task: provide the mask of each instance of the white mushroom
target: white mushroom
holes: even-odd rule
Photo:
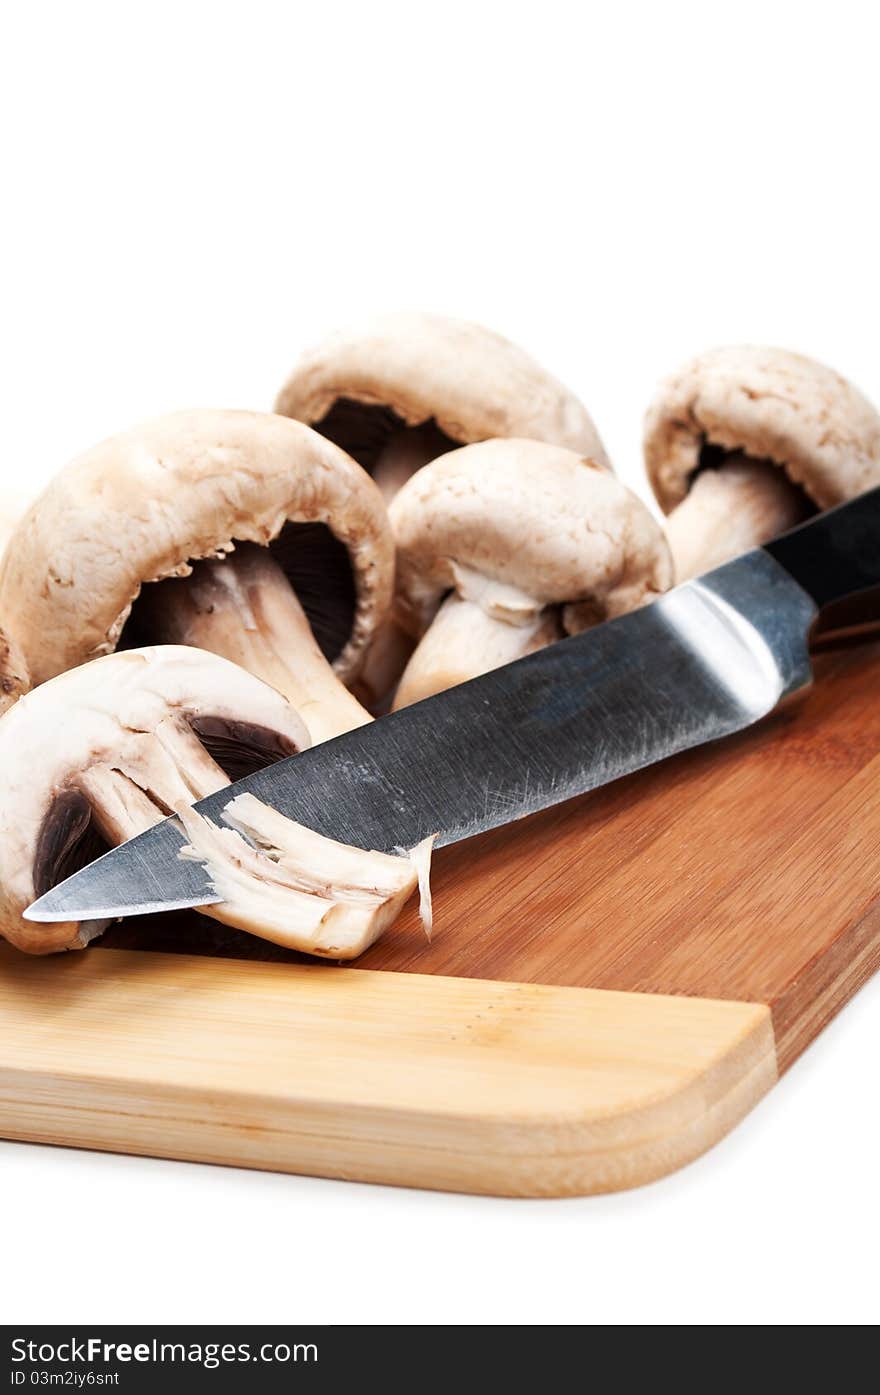
[[[234,411],[191,411],[168,416],[103,442],[64,469],[20,522],[0,567],[0,614],[14,618],[14,632],[36,684],[98,655],[157,641],[199,645],[239,662],[280,689],[302,714],[314,742],[367,722],[369,715],[339,681],[354,677],[370,640],[390,608],[394,543],[380,493],[364,472],[339,449],[299,423],[276,416]]]
[[[880,415],[854,386],[827,367],[808,358],[781,349],[744,346],[716,349],[700,355],[662,383],[646,416],[644,438],[645,464],[655,493],[668,518],[667,530],[679,582],[702,573],[793,527],[812,511],[832,507],[880,482]]]
[[[527,437],[566,447],[607,465],[605,450],[589,413],[574,395],[518,346],[480,325],[421,312],[399,312],[333,335],[303,354],[277,398],[276,411],[304,422],[345,450],[372,474],[388,502],[416,471],[449,450],[490,438]],[[412,652],[412,639],[391,620],[378,631],[366,655],[354,690],[373,714],[387,710],[395,686]]]
[[[421,639],[400,682],[393,706],[401,707],[523,656],[563,636],[638,607],[667,588],[672,576],[671,560],[661,529],[641,502],[601,465],[562,448],[523,439],[482,442],[450,453],[419,471],[396,496],[390,511],[398,549],[396,614],[400,624]]]
[[[421,467],[451,449],[490,438],[525,437],[567,447],[607,465],[607,457],[593,422],[581,402],[519,347],[478,324],[420,312],[397,312],[362,327],[339,332],[303,354],[278,396],[275,411],[302,421],[342,447],[373,475],[388,500]]]
[[[203,913],[272,941],[313,954],[341,958],[359,954],[394,918],[426,872],[429,850],[423,847],[410,859],[349,848],[293,823],[247,795],[231,802],[227,815],[235,830],[219,830],[188,807],[242,775],[308,746],[309,734],[295,711],[274,689],[220,657],[182,646],[160,646],[108,656],[55,677],[20,700],[0,721],[0,933],[24,951],[40,954],[83,947],[106,928],[106,922],[41,924],[23,919],[23,911],[33,900],[103,850],[141,832],[176,811],[190,839],[185,853],[206,862],[224,902],[202,908]]]
[[[30,686],[28,673],[23,653],[12,635],[4,627],[0,626],[0,716],[15,703],[23,693],[27,692]]]

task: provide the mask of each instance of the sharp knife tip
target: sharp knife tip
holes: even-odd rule
[[[50,892],[27,907],[23,912],[23,919],[39,923],[55,923],[84,920],[93,921],[122,919],[134,915],[152,914],[166,911],[185,910],[200,906],[220,903],[221,896],[200,894],[197,900],[188,898],[142,903],[134,906],[130,905],[76,907],[75,905],[58,905]]]

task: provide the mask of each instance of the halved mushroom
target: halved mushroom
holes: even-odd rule
[[[644,451],[649,478],[662,509],[670,515],[667,530],[679,582],[698,575],[778,535],[816,510],[831,507],[880,482],[880,414],[852,384],[821,363],[782,349],[741,346],[716,349],[698,356],[661,384],[645,420]]]
[[[175,413],[100,443],[62,471],[21,521],[0,565],[0,614],[15,615],[15,632],[36,683],[113,649],[164,641],[197,645],[237,661],[284,692],[303,717],[314,742],[369,721],[369,715],[339,681],[354,677],[365,650],[390,606],[394,543],[381,497],[370,478],[341,450],[301,424],[282,417],[248,412],[207,410]]]
[[[83,945],[106,925],[38,924],[23,920],[26,905],[100,852],[140,832],[173,811],[176,805],[206,797],[251,770],[309,746],[305,723],[278,692],[222,658],[183,646],[161,646],[111,655],[66,672],[30,692],[0,719],[0,932],[21,948],[38,954]]]
[[[577,398],[516,345],[480,325],[427,313],[400,312],[382,317],[367,327],[340,332],[303,354],[277,398],[275,410],[306,423],[338,445],[370,472],[389,501],[415,471],[449,450],[489,438],[526,437],[567,447],[607,465],[604,448],[589,414]]]
[[[187,830],[191,855],[204,856],[226,901],[202,912],[294,949],[341,958],[359,953],[389,924],[425,872],[425,849],[414,860],[350,849],[300,827],[246,795],[231,803],[235,824],[259,844],[256,849],[235,833],[220,833],[187,805],[225,787],[229,781],[308,746],[310,738],[303,722],[282,696],[260,680],[218,656],[181,646],[160,646],[114,654],[64,673],[31,692],[0,720],[0,933],[23,950],[39,954],[82,947],[106,929],[107,922],[42,924],[26,921],[21,914],[30,902],[109,846],[125,841],[176,810]]]
[[[437,460],[414,476],[394,499],[390,512],[398,549],[396,612],[399,622],[422,639],[404,672],[393,706],[401,707],[523,656],[563,636],[621,614],[651,600],[671,584],[672,564],[661,529],[641,502],[600,464],[562,448],[525,440],[497,440],[466,447]]]

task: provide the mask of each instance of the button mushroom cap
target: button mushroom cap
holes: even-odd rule
[[[389,509],[399,552],[394,612],[400,624],[415,636],[424,635],[405,671],[394,704],[399,707],[512,660],[555,639],[630,610],[654,598],[671,584],[672,564],[662,531],[645,506],[600,464],[563,448],[526,440],[492,440],[449,453],[421,470],[401,490]]]
[[[494,437],[529,437],[571,448],[607,465],[607,457],[592,420],[579,400],[521,349],[481,325],[413,311],[387,315],[365,326],[337,333],[303,355],[277,399],[275,410],[313,425],[318,432],[336,442],[372,474],[387,501],[416,470],[454,447]],[[372,713],[385,712],[412,647],[392,621],[380,630],[363,663],[357,690]]]
[[[23,653],[10,630],[0,623],[0,715],[10,707],[30,686],[27,668]],[[13,531],[17,520],[25,508],[24,496],[7,491],[0,494],[0,556]]]
[[[801,520],[812,508],[829,508],[880,482],[880,414],[854,386],[825,365],[786,350],[752,346],[732,346],[712,350],[693,359],[661,384],[645,417],[644,454],[649,479],[663,510],[670,515],[669,532],[679,580],[698,573],[765,541]]]
[[[15,528],[18,519],[22,516],[32,499],[32,495],[26,496],[22,491],[3,489],[0,493],[0,555],[2,555],[8,540]]]
[[[362,328],[339,332],[303,355],[276,400],[276,411],[306,422],[342,446],[376,476],[388,498],[414,470],[448,449],[494,437],[528,437],[571,448],[607,465],[607,457],[593,422],[581,402],[519,347],[480,325],[420,312],[397,312]]]
[[[0,625],[0,715],[16,702],[21,695],[28,690],[30,685],[27,668],[23,655],[13,636]]]
[[[302,720],[286,700],[263,682],[220,657],[182,646],[160,646],[115,654],[67,672],[24,696],[0,720],[0,933],[20,948],[36,954],[81,947],[106,927],[102,924],[37,924],[22,919],[25,906],[99,852],[149,827],[178,806],[207,796],[250,770],[309,746],[309,735]]]
[[[308,584],[316,612],[336,631],[330,656],[339,678],[351,678],[391,602],[394,543],[381,497],[373,482],[345,453],[300,423],[282,417],[248,412],[203,410],[175,413],[111,438],[85,453],[60,473],[20,523],[0,565],[0,614],[15,615],[15,632],[36,683],[115,648],[129,618],[163,609],[162,626],[138,625],[134,642],[192,642],[248,663],[301,706],[296,670],[305,664],[332,687],[332,675],[320,676],[322,659],[282,568],[315,548],[316,524],[325,550]],[[336,698],[348,707],[320,737],[369,719],[341,687]],[[323,571],[329,546],[334,566],[347,568],[332,597]],[[165,581],[168,592],[145,585],[165,578],[189,578],[186,584]],[[311,653],[297,647],[297,625],[309,642]],[[291,654],[282,652],[286,632],[294,635]],[[181,605],[188,597],[190,616],[181,620]],[[275,564],[265,546],[281,547]],[[311,525],[306,533],[285,525]]]

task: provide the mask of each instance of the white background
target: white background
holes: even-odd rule
[[[621,474],[641,489],[640,419],[657,378],[691,353],[717,342],[775,342],[823,357],[879,398],[877,41],[868,4],[609,4],[388,4],[98,4],[10,6],[0,45],[2,486],[34,489],[78,449],[141,418],[185,405],[267,407],[298,349],[331,327],[389,307],[424,307],[483,321],[522,343],[584,396]],[[708,1157],[661,1184],[618,1197],[535,1204],[450,1197],[8,1144],[0,1145],[3,1204],[0,1306],[4,1320],[790,1323],[877,1320],[880,990],[868,987],[750,1119]]]

